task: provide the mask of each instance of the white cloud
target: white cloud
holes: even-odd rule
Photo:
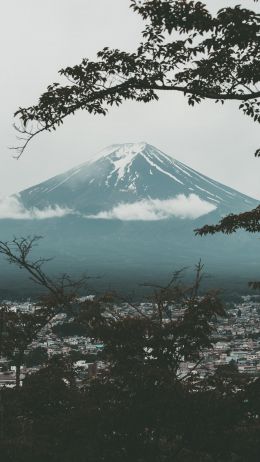
[[[216,209],[217,207],[211,203],[200,199],[197,195],[193,194],[186,196],[183,193],[174,198],[165,200],[153,199],[143,200],[132,203],[120,203],[112,209],[108,211],[102,211],[95,215],[86,216],[86,218],[101,219],[116,219],[124,221],[132,221],[136,220],[149,221],[153,221],[164,220],[173,217],[184,219],[194,219],[204,215]]]
[[[66,208],[62,208],[58,206],[51,207],[47,207],[43,209],[39,209],[34,207],[27,210],[20,201],[18,196],[9,196],[7,197],[0,198],[0,219],[38,219],[38,220],[57,217],[61,217],[74,212],[70,209]]]
[[[84,218],[101,219],[115,219],[123,221],[153,221],[164,220],[172,217],[176,217],[182,219],[194,219],[204,215],[216,209],[215,205],[201,199],[196,194],[191,194],[188,196],[181,194],[174,198],[165,200],[153,199],[142,200],[132,203],[120,203],[109,211],[102,211],[95,215],[88,215]],[[34,207],[29,209],[25,208],[19,199],[19,195],[0,198],[0,219],[31,219],[40,220],[49,218],[60,217],[70,214],[78,213],[68,208],[62,208],[57,205],[52,207],[47,207],[43,209],[39,209]]]

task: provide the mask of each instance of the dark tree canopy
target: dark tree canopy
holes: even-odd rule
[[[118,105],[129,99],[139,102],[147,102],[158,99],[161,91],[173,91],[183,93],[191,106],[206,99],[211,99],[223,103],[227,100],[236,100],[239,104],[239,109],[260,123],[260,90],[258,86],[260,78],[260,16],[257,12],[238,5],[221,9],[213,16],[202,2],[185,0],[130,0],[130,7],[141,16],[145,23],[142,40],[136,51],[132,53],[106,48],[99,52],[95,61],[84,58],[80,64],[60,70],[59,74],[65,79],[65,83],[52,83],[41,96],[37,104],[27,108],[20,108],[14,115],[19,118],[18,131],[23,134],[22,145],[16,148],[18,158],[33,137],[41,132],[55,130],[70,115],[81,109],[93,114],[106,114],[109,106]]]
[[[245,212],[238,214],[231,214],[221,219],[220,222],[214,225],[206,225],[199,229],[194,230],[196,234],[201,236],[209,234],[214,234],[220,232],[226,234],[230,234],[242,229],[252,233],[260,232],[260,205],[254,209],[250,211]]]
[[[82,301],[75,315],[94,341],[102,342],[103,346],[99,356],[103,365],[96,375],[86,377],[79,387],[77,383],[77,371],[73,363],[76,357],[57,355],[47,360],[45,351],[39,349],[26,358],[33,364],[43,360],[44,365],[39,371],[27,375],[21,388],[0,390],[0,453],[4,462],[123,462],[258,462],[260,447],[259,431],[260,389],[260,379],[241,374],[234,363],[221,365],[203,377],[196,373],[206,352],[210,350],[214,341],[215,319],[225,315],[224,307],[217,293],[209,292],[203,295],[200,290],[202,266],[199,262],[196,268],[194,283],[186,287],[180,279],[180,273],[176,273],[166,286],[155,285],[152,297],[153,309],[150,313],[131,303],[132,311],[125,315],[114,309],[112,295]],[[23,260],[24,248],[31,249],[32,239],[23,239],[21,249],[18,245],[20,241],[2,244],[2,253],[12,263],[31,273],[32,267],[40,277],[45,274],[30,257],[30,250]],[[190,361],[195,365],[186,373],[180,371],[183,361]],[[35,280],[46,290],[46,278],[39,281],[35,276]],[[175,307],[181,307],[178,317],[171,316]],[[48,288],[52,299],[56,282]],[[59,309],[61,302],[60,295],[56,300]],[[65,293],[64,306],[69,302]]]
[[[229,235],[238,231],[239,230],[244,230],[251,233],[255,233],[260,232],[260,206],[257,206],[255,209],[237,214],[230,214],[219,221],[219,223],[211,225],[205,225],[201,228],[195,229],[195,234],[202,236],[209,235],[213,235],[217,233],[221,233]],[[249,281],[248,285],[253,289],[260,289],[260,281]]]

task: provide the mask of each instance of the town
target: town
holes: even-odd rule
[[[212,325],[212,348],[203,352],[202,359],[198,364],[190,362],[182,362],[179,373],[181,377],[188,374],[199,374],[200,378],[206,377],[208,373],[213,373],[217,367],[232,363],[237,366],[239,372],[260,377],[260,302],[257,296],[242,296],[239,302],[229,304],[226,317],[217,319]],[[104,345],[79,333],[75,334],[64,328],[67,316],[64,312],[55,316],[50,325],[45,326],[38,334],[37,339],[33,340],[25,353],[25,361],[21,368],[21,385],[26,375],[38,371],[48,360],[56,355],[60,355],[70,358],[76,371],[77,382],[80,387],[88,377],[93,377],[102,372],[105,366],[100,357]],[[15,354],[13,358],[0,357],[0,387],[15,387],[16,381]],[[33,302],[28,301],[21,303],[11,303],[9,309],[26,313],[34,312],[35,306]],[[120,312],[121,317],[132,314],[135,309],[133,305],[125,302],[114,306],[114,312]],[[138,312],[151,315],[154,307],[152,303],[144,302],[137,305]],[[183,314],[179,308],[172,308],[171,314],[172,318],[177,320]]]

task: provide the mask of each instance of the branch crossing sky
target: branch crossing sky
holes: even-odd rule
[[[42,2],[31,0],[14,0],[2,3],[0,36],[3,47],[1,60],[2,68],[0,89],[1,93],[0,136],[1,149],[0,196],[16,192],[51,177],[85,161],[107,145],[144,140],[195,169],[244,193],[260,199],[260,159],[255,159],[253,153],[260,145],[260,127],[237,110],[237,103],[228,103],[223,107],[212,102],[206,102],[194,108],[190,108],[182,95],[162,94],[160,100],[146,105],[128,102],[117,108],[113,108],[107,117],[95,116],[81,113],[67,120],[57,132],[44,134],[35,139],[19,161],[14,160],[8,146],[16,145],[12,114],[18,107],[34,104],[47,85],[58,80],[57,71],[64,66],[78,64],[83,57],[95,58],[96,52],[106,46],[134,51],[140,39],[143,24],[139,17],[129,9],[130,0],[46,0]],[[232,0],[207,0],[207,4],[212,8],[221,7],[227,4],[234,5],[239,2]],[[251,0],[241,1],[245,7],[260,8]]]

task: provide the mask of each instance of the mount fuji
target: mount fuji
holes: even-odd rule
[[[13,235],[20,236],[36,234],[44,237],[38,252],[44,256],[55,256],[54,263],[50,264],[50,271],[77,273],[84,270],[91,274],[101,274],[105,285],[132,287],[135,283],[150,279],[156,280],[166,278],[171,272],[184,266],[192,266],[201,258],[211,274],[220,279],[234,281],[239,277],[256,277],[257,262],[255,256],[259,246],[258,239],[241,232],[231,236],[195,237],[193,230],[205,224],[215,223],[224,215],[252,209],[258,205],[257,201],[194,170],[145,142],[111,145],[85,163],[8,198],[9,208],[0,204],[0,239],[11,239]],[[10,268],[5,274],[11,275]]]
[[[212,211],[216,210],[226,213],[253,208],[256,201],[197,172],[152,146],[146,143],[113,145],[102,151],[93,159],[66,172],[20,193],[20,200],[26,209],[37,208],[41,210],[48,208],[60,208],[80,213],[90,218],[133,220],[159,220],[173,217],[184,218],[196,218]]]

